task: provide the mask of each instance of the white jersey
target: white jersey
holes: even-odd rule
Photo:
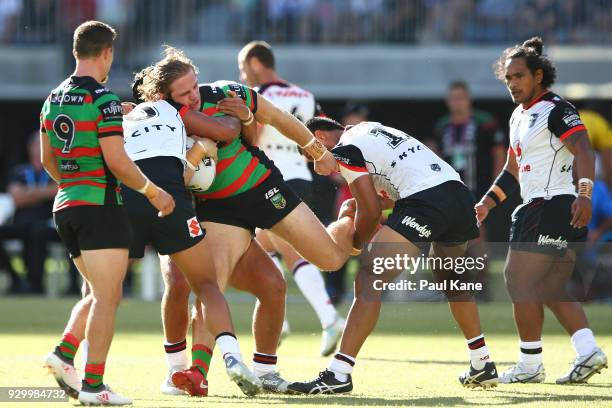
[[[452,180],[461,181],[459,174],[447,163],[419,141],[403,132],[376,122],[363,122],[343,132],[338,144],[331,150],[339,165],[340,171],[349,184],[357,178],[368,173],[371,175],[378,194],[395,201]]]
[[[175,103],[162,100],[155,102],[147,102],[137,105],[128,115],[124,116],[123,125],[126,152],[133,161],[160,156],[176,157],[186,163],[186,132],[181,117],[187,109]]]
[[[516,156],[519,167],[519,179],[521,194],[525,203],[534,198],[548,198],[558,195],[568,194],[577,195],[573,182],[572,167],[574,156],[561,142],[572,134],[585,128],[574,106],[552,92],[547,92],[525,109],[520,104],[514,111],[510,120],[510,147]]]
[[[283,176],[284,180],[299,179],[311,181],[312,176],[308,168],[306,158],[299,153],[297,143],[282,135],[274,126],[266,125],[260,131],[259,146],[274,163]],[[309,92],[289,83],[279,81],[262,85],[257,91],[277,106],[291,113],[297,118],[304,123],[316,115],[316,103],[313,95]]]

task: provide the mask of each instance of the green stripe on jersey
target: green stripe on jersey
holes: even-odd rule
[[[218,153],[218,157],[217,170],[224,165],[222,161],[234,159],[233,163],[221,171],[218,171],[212,184],[206,192],[196,195],[202,198],[213,199],[230,197],[248,191],[261,182],[268,169],[265,165],[258,161],[248,149],[240,136],[229,144],[219,148]],[[225,115],[224,113],[216,112],[216,101],[211,101],[201,100],[201,111],[216,117]],[[249,88],[242,86],[245,103],[249,106],[253,106],[253,99]],[[244,176],[245,172],[253,160],[257,160],[257,164],[250,174],[245,180]],[[230,86],[224,84],[221,88],[226,96]],[[211,194],[215,194],[218,196],[210,197]]]
[[[105,167],[98,137],[98,130],[104,128],[109,133],[121,130],[122,118],[117,113],[117,106],[120,107],[120,99],[90,77],[71,77],[54,89],[44,103],[41,113],[41,128],[46,135],[54,152],[61,177],[59,189],[55,199],[54,210],[77,205],[115,205],[121,203],[120,197],[115,193],[106,194],[107,187],[113,190],[118,186],[116,179]]]

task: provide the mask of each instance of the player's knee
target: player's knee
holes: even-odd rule
[[[198,297],[198,299],[202,302],[208,299],[217,295],[223,296],[218,285],[216,281],[212,280],[204,280],[195,285],[196,286],[192,288],[194,292]]]
[[[166,276],[165,295],[171,298],[176,299],[184,299],[188,298],[191,289],[188,282],[182,274],[183,273],[171,273]]]
[[[121,301],[122,297],[122,285],[110,285],[102,289],[94,288],[91,295],[92,299],[90,307],[94,305],[114,308],[118,307]]]
[[[347,256],[339,252],[333,251],[322,259],[316,265],[321,271],[326,272],[332,272],[341,269],[346,262]]]
[[[380,281],[375,276],[362,269],[358,274],[355,280],[354,286],[355,294],[355,300],[360,302],[380,302],[383,290],[377,282]]]
[[[92,293],[88,293],[82,298],[81,303],[83,311],[87,314],[89,311],[93,302],[94,298]]]
[[[263,289],[261,298],[258,299],[263,303],[276,300],[277,301],[284,302],[287,288],[286,282],[280,273],[270,274],[272,273],[266,273],[265,278],[260,284]]]

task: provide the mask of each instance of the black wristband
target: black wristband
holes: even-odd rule
[[[515,176],[506,170],[504,170],[497,178],[493,184],[498,187],[503,191],[506,196],[509,196],[515,191],[519,188],[519,183]]]
[[[501,201],[497,195],[493,192],[492,191],[488,191],[486,194],[486,196],[490,197],[495,203],[497,206],[500,205]]]

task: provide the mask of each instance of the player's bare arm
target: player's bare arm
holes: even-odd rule
[[[190,137],[196,141],[193,146],[186,151],[186,161],[187,161],[183,175],[183,180],[185,185],[188,185],[196,171],[199,163],[206,157],[210,157],[216,162],[218,159],[218,149],[216,141],[206,138],[202,138],[195,136]]]
[[[28,207],[36,205],[47,200],[53,199],[57,191],[57,185],[53,184],[50,184],[46,186],[35,186],[31,187],[17,182],[13,182],[8,185],[6,190],[12,196],[16,206],[19,207]]]
[[[207,116],[199,112],[193,110],[189,110],[184,114],[183,119],[187,133],[207,138],[218,141],[227,142],[236,138],[240,133],[241,127],[240,122],[237,118],[229,116],[221,117],[213,117]]]
[[[506,161],[504,166],[494,183],[488,191],[475,206],[475,210],[478,223],[482,223],[486,218],[490,210],[506,199],[508,195],[518,188],[518,182],[519,166],[514,151],[510,148],[508,151]]]
[[[587,225],[590,221],[592,213],[591,199],[593,187],[595,156],[586,131],[578,131],[566,138],[562,142],[574,156],[574,164],[578,180],[578,196],[572,205],[572,219],[569,223],[576,228],[581,228]]]
[[[374,186],[371,176],[369,174],[365,174],[357,178],[348,185],[356,203],[356,209],[354,225],[355,227],[355,234],[353,240],[353,247],[360,250],[369,240],[375,231],[380,219],[382,209],[381,202]]]
[[[257,121],[253,120],[249,125],[242,124],[242,137],[244,141],[253,146],[257,145],[258,143],[259,129]]]

